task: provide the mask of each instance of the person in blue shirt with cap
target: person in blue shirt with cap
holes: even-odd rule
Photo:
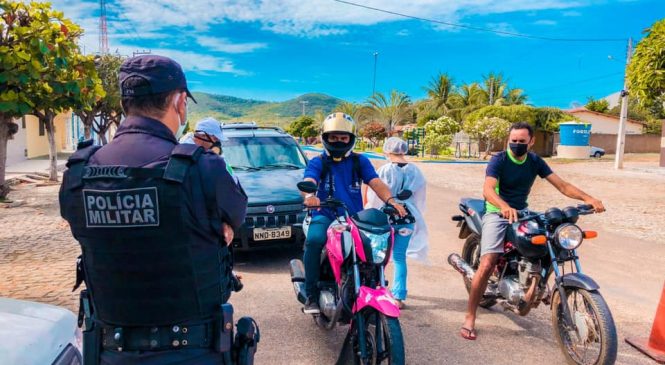
[[[355,121],[349,115],[339,112],[328,115],[323,122],[322,133],[322,140],[324,148],[324,153],[310,160],[304,174],[304,181],[310,181],[318,185],[317,194],[304,194],[304,205],[311,207],[319,206],[321,200],[325,200],[331,193],[334,198],[344,202],[351,216],[363,209],[361,187],[363,183],[368,185],[383,202],[392,204],[401,216],[408,214],[403,205],[399,204],[391,194],[390,188],[380,179],[368,158],[361,154],[352,153],[356,141],[355,128]],[[322,209],[315,212],[307,230],[304,255],[303,259],[305,268],[307,301],[302,312],[309,314],[315,314],[320,312],[318,301],[319,292],[318,288],[320,256],[327,239],[326,232],[335,217],[334,212],[329,209]]]
[[[85,281],[87,289],[81,292],[80,321],[86,323],[83,338],[85,364],[231,364],[229,323],[227,323],[229,306],[225,304],[236,287],[232,272],[232,260],[229,247],[234,229],[238,229],[245,219],[247,202],[245,193],[228,172],[224,161],[219,155],[192,144],[177,144],[186,124],[188,97],[195,101],[188,89],[185,76],[179,64],[170,58],[154,55],[145,55],[125,60],[120,68],[121,103],[127,118],[120,124],[113,141],[102,147],[83,142],[68,161],[59,196],[62,216],[69,222],[73,235],[81,245],[82,254],[77,272],[77,282]]]

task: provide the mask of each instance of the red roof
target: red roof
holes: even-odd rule
[[[567,113],[573,115],[581,113],[589,113],[614,119],[618,121],[621,119],[617,116],[613,115],[589,110],[583,107],[578,107],[580,108],[575,108],[567,110],[564,111]],[[644,125],[646,124],[645,122],[632,119],[627,119],[628,122]]]

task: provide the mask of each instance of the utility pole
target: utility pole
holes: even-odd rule
[[[617,140],[615,161],[614,165],[615,169],[623,169],[623,160],[625,148],[625,137],[627,121],[628,107],[628,87],[626,74],[632,55],[632,36],[628,41],[626,63],[626,67],[624,71],[624,82],[623,89],[621,92],[621,106],[620,119]]]
[[[374,63],[373,82],[373,88],[372,95],[376,94],[375,93],[376,75],[377,64],[377,60],[379,53],[375,51],[373,54],[374,58]]]
[[[300,103],[302,106],[302,114],[304,117],[305,113],[305,110],[306,104],[310,103],[309,102],[305,100],[301,100]]]

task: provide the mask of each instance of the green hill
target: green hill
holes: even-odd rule
[[[319,109],[325,114],[332,112],[343,100],[324,94],[315,93],[305,94],[293,99],[282,102],[270,102],[197,92],[193,94],[199,104],[189,103],[189,120],[194,122],[205,117],[213,117],[221,121],[254,121],[262,125],[276,125],[283,126],[289,123],[295,118],[301,115],[302,111],[301,101],[306,101],[306,114],[312,114]]]

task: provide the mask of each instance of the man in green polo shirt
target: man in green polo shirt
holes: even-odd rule
[[[462,337],[472,340],[476,338],[475,324],[477,308],[487,285],[488,280],[499,258],[504,251],[503,246],[507,228],[518,219],[518,211],[527,209],[527,200],[532,186],[537,176],[546,179],[564,195],[570,198],[580,200],[593,206],[596,212],[602,213],[605,209],[601,201],[590,196],[571,184],[565,181],[553,172],[545,161],[537,155],[529,150],[534,144],[533,128],[527,123],[521,122],[511,125],[508,141],[508,149],[494,156],[487,167],[483,191],[486,202],[486,213],[483,218],[481,241],[481,257],[479,266],[472,282],[466,316],[460,332]]]

